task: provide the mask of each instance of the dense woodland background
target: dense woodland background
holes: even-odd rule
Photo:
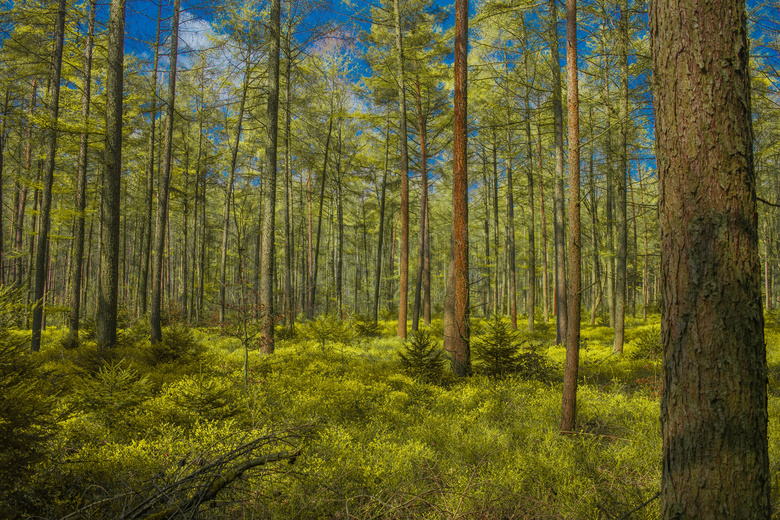
[[[399,216],[399,121],[392,7],[283,2],[275,251],[274,306],[290,327],[294,316],[361,313],[397,316],[401,243]],[[202,5],[185,2],[182,7],[166,235],[163,256],[162,300],[165,313],[195,323],[219,324],[238,307],[250,305],[259,283],[266,134],[266,3],[250,2]],[[555,168],[549,6],[487,2],[472,6],[469,61],[469,183],[472,307],[474,314],[528,314],[529,286],[534,285],[536,318],[547,321],[555,306],[556,260],[555,203]],[[616,265],[625,257],[627,310],[631,316],[658,308],[658,230],[646,6],[632,1],[626,8],[631,44],[623,51],[617,33],[623,4],[588,2],[579,7],[584,306],[594,319],[614,324]],[[442,312],[451,224],[452,11],[433,2],[402,2],[410,173],[409,316],[425,319]],[[46,324],[62,324],[71,305],[79,216],[85,217],[81,315],[95,315],[100,244],[99,191],[102,176],[107,5],[97,4],[88,117],[84,118],[85,52],[89,37],[90,2],[74,2],[67,5],[46,287]],[[56,10],[51,3],[15,2],[3,11],[2,138],[1,283],[32,288],[44,184],[42,178],[50,126],[51,70]],[[119,296],[123,316],[128,320],[148,313],[152,255],[166,117],[172,5],[149,2],[129,2],[122,163]],[[751,11],[755,152],[761,199],[776,202],[777,128],[777,6],[756,4]],[[777,211],[762,204],[760,225],[768,310],[776,306]],[[77,203],[80,144],[86,132],[84,212]],[[424,193],[429,207],[426,247],[419,245]],[[618,247],[621,227],[628,233],[625,251]],[[622,96],[628,96],[628,113],[621,113]],[[627,73],[628,93],[620,87]]]
[[[738,152],[702,155],[703,144],[669,109],[659,119],[659,162],[668,199],[660,225],[647,5],[627,1],[579,3],[567,1],[567,31],[562,31],[558,3],[488,2],[474,4],[468,17],[468,84],[464,70],[465,18],[437,2],[338,3],[297,1],[191,2],[4,1],[0,24],[0,516],[59,518],[525,518],[651,518],[677,515],[681,507],[698,519],[707,506],[767,517],[777,509],[780,449],[777,379],[780,375],[778,309],[778,95],[780,60],[778,5],[749,3],[751,99],[746,100],[741,4],[721,3],[730,16],[702,13],[703,27],[726,19],[733,31],[695,36],[712,42],[685,77],[658,59],[682,39],[655,34],[656,108],[677,106]],[[712,197],[691,199],[694,216],[712,228],[669,232],[685,212],[671,201],[688,179],[710,183]],[[753,167],[757,178],[760,261],[765,315],[760,314],[754,243]],[[701,31],[685,10],[678,21],[656,5],[657,27]],[[721,110],[706,96],[683,97],[687,80],[732,103]],[[715,291],[722,300],[687,326],[688,312]],[[659,323],[660,301],[672,295],[682,318]],[[669,259],[706,272],[709,279],[669,271]],[[738,233],[713,216],[729,211],[738,217]],[[754,509],[742,508],[743,490],[755,493]],[[751,436],[720,426],[749,423]],[[744,486],[730,495],[719,487],[723,480]],[[752,112],[753,156],[749,144],[748,107]],[[705,467],[719,456],[737,462]],[[657,428],[659,394],[663,393],[661,428]]]

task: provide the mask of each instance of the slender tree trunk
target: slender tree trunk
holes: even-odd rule
[[[649,303],[649,248],[648,228],[647,221],[646,210],[644,204],[644,190],[642,184],[642,178],[641,165],[638,165],[638,179],[640,195],[640,203],[642,207],[642,213],[644,229],[644,258],[643,281],[643,321],[647,322],[647,307]]]
[[[335,278],[339,319],[343,319],[343,301],[344,297],[343,292],[343,263],[344,241],[343,206],[342,179],[341,165],[342,147],[342,120],[339,116],[337,131],[336,177],[337,199],[337,230],[338,234],[336,247],[335,270]]]
[[[409,224],[409,195],[408,180],[407,121],[403,42],[399,0],[394,0],[394,8],[396,31],[396,42],[399,101],[399,115],[401,187],[401,226],[399,298],[398,336],[405,339],[407,335],[408,280]]]
[[[421,213],[418,246],[418,259],[413,316],[412,330],[417,332],[423,296],[423,282],[426,259],[426,236],[428,217],[428,190],[427,151],[427,114],[423,114],[419,79],[419,75],[415,79],[418,122],[420,137],[420,162],[421,182]]]
[[[663,441],[663,469],[661,483],[661,516],[665,519],[770,519],[771,513],[770,473],[767,434],[767,369],[761,291],[749,63],[745,2],[733,0],[711,3],[695,0],[673,2],[662,0],[650,3],[650,26],[654,72],[655,130],[659,186],[662,303],[663,389],[661,404],[661,430]]]
[[[501,286],[500,279],[500,268],[501,264],[499,250],[499,224],[498,201],[498,175],[497,152],[498,145],[496,134],[494,127],[492,134],[493,140],[492,154],[493,152],[493,206],[494,228],[494,250],[495,254],[494,271],[495,288],[494,289],[493,313],[496,317],[499,314],[501,305],[500,290]]]
[[[43,324],[44,291],[47,279],[47,272],[46,267],[49,242],[50,219],[54,178],[59,112],[59,98],[66,11],[66,0],[59,0],[56,26],[50,95],[50,127],[47,132],[47,152],[44,177],[44,184],[40,218],[40,227],[35,265],[35,283],[33,303],[31,351],[36,352],[40,349],[41,331]]]
[[[542,163],[542,143],[540,134],[538,143],[539,153],[539,180],[540,202],[540,209],[542,221],[542,247],[543,277],[542,289],[544,322],[549,323],[549,313],[548,309],[549,297],[548,293],[549,289],[549,285],[548,274],[549,270],[548,265],[548,252],[547,229],[544,196],[543,174]]]
[[[270,43],[268,71],[267,135],[266,154],[266,192],[263,223],[263,240],[260,302],[263,314],[261,318],[261,333],[262,337],[261,352],[267,354],[274,353],[274,301],[273,294],[275,266],[275,226],[278,126],[280,39],[281,26],[280,21],[280,0],[272,0],[270,10]]]
[[[119,235],[121,195],[121,174],[123,91],[124,32],[125,0],[111,0],[110,11],[107,58],[105,167],[101,200],[100,276],[98,291],[96,328],[98,346],[102,348],[111,348],[116,344],[119,244]]]
[[[294,302],[294,292],[292,283],[294,260],[294,241],[292,172],[291,163],[292,158],[291,145],[291,121],[292,99],[292,54],[290,46],[291,29],[288,25],[285,41],[286,69],[285,76],[286,83],[285,88],[285,134],[284,138],[285,144],[285,229],[285,277],[284,306],[286,330],[290,333],[293,331],[295,319]]]
[[[566,0],[566,9],[568,109],[569,179],[569,266],[570,270],[567,307],[568,311],[566,353],[563,388],[561,432],[574,432],[576,421],[576,401],[580,332],[581,292],[581,240],[580,217],[580,176],[579,153],[579,114],[577,48],[577,7],[576,0]]]
[[[158,189],[154,251],[154,259],[152,270],[151,310],[150,315],[151,343],[154,344],[162,340],[161,309],[162,300],[163,264],[163,256],[165,248],[166,228],[168,217],[169,189],[172,166],[172,146],[175,115],[175,104],[177,69],[180,4],[181,0],[174,0],[170,47],[170,61],[164,144],[162,169]]]
[[[314,255],[313,268],[310,273],[309,298],[309,319],[313,319],[317,284],[319,256],[320,248],[321,234],[324,197],[328,159],[333,123],[333,113],[329,119],[328,130],[325,147],[321,184],[319,200],[319,205],[317,231]],[[310,217],[309,228],[310,242],[311,244],[311,214]],[[311,207],[311,200],[308,205]],[[312,265],[310,259],[310,266]]]
[[[70,305],[69,334],[74,340],[78,340],[81,305],[81,293],[85,231],[86,190],[87,182],[89,122],[91,95],[92,54],[96,14],[96,0],[89,0],[88,34],[85,44],[84,73],[84,88],[82,96],[82,120],[85,126],[85,131],[81,134],[78,158],[76,196],[76,211],[74,245],[73,257],[75,261],[72,270]]]
[[[596,325],[596,316],[601,295],[600,290],[600,270],[598,246],[598,211],[594,167],[594,150],[593,139],[591,139],[588,169],[589,167],[589,180],[590,202],[591,226],[592,256],[592,295],[590,325]],[[589,112],[590,125],[591,129],[593,128],[592,117],[592,106]]]
[[[181,252],[181,293],[180,298],[184,321],[189,321],[187,316],[188,302],[188,274],[189,265],[188,258],[190,253],[189,240],[189,147],[187,143],[188,137],[182,132],[182,137],[184,145],[184,163],[183,167],[184,171],[184,185],[182,190],[183,218],[183,249]]]
[[[10,100],[10,89],[7,88],[3,110],[3,119],[2,128],[0,128],[0,285],[5,286],[7,278],[5,270],[10,269],[10,265],[5,265],[4,259],[5,257],[4,236],[3,217],[3,187],[4,165],[4,151],[6,147],[7,139],[7,123]]]
[[[514,186],[512,158],[512,150],[513,146],[510,128],[510,113],[507,111],[506,150],[506,154],[507,204],[507,243],[508,277],[508,288],[510,323],[513,330],[517,330],[517,307],[516,284],[515,233],[514,210]],[[509,108],[509,103],[507,99],[507,105]]]
[[[486,267],[484,271],[485,287],[483,298],[483,315],[486,316],[490,313],[490,303],[492,292],[491,267],[490,226],[490,203],[491,187],[488,175],[488,165],[487,148],[483,142],[483,177],[484,199],[484,210],[485,214],[484,223],[484,235],[485,263]]]
[[[557,24],[558,18],[556,0],[550,0],[550,30],[553,82],[553,102],[555,137],[555,154],[556,166],[554,199],[555,203],[554,234],[556,261],[556,314],[557,320],[556,327],[556,343],[562,344],[567,335],[566,272],[564,241],[564,164],[563,141],[562,90],[560,73],[558,35]]]
[[[615,333],[613,351],[618,354],[622,354],[624,339],[627,290],[627,236],[628,232],[627,213],[627,183],[629,162],[628,161],[628,25],[628,7],[627,0],[623,0],[621,6],[621,17],[619,25],[621,56],[621,98],[619,114],[620,120],[620,169],[617,181],[617,205],[618,247],[616,259],[616,274]]]
[[[143,238],[144,243],[143,250],[143,258],[141,268],[139,296],[140,302],[140,314],[145,317],[147,310],[148,283],[152,245],[152,215],[154,194],[155,150],[157,107],[157,78],[159,59],[160,38],[162,14],[162,0],[158,0],[158,11],[152,77],[152,86],[153,90],[150,119],[150,129],[147,152],[146,184],[146,208],[144,224],[145,232]]]
[[[376,267],[375,275],[374,290],[373,318],[375,324],[378,320],[380,287],[384,239],[385,211],[386,207],[386,188],[389,165],[390,127],[389,107],[386,116],[386,126],[385,155],[381,191],[380,205],[379,226]]]
[[[468,0],[455,0],[454,95],[453,190],[453,239],[452,243],[453,257],[453,316],[444,332],[445,338],[449,336],[454,374],[460,376],[465,376],[471,373],[470,350],[468,217],[467,122],[467,63],[468,41]]]
[[[632,284],[632,296],[630,300],[630,305],[632,318],[636,318],[637,283],[638,257],[638,246],[637,223],[636,206],[634,196],[633,180],[629,178],[629,185],[632,210],[633,236],[633,255]]]
[[[533,148],[531,128],[530,86],[526,88],[525,97],[525,104],[527,152],[527,169],[528,209],[529,213],[528,220],[528,269],[527,328],[529,332],[533,332],[534,328],[536,300],[536,266],[535,243],[535,212],[533,162]],[[530,55],[526,55],[525,66],[526,77],[528,77],[528,60]]]
[[[225,196],[223,216],[223,224],[220,263],[220,274],[219,297],[220,307],[219,320],[221,325],[225,321],[227,273],[227,258],[228,242],[230,222],[230,206],[233,195],[236,168],[244,115],[245,111],[245,105],[248,89],[249,77],[251,66],[251,46],[247,51],[246,66],[243,79],[242,90],[239,107],[239,112],[237,118],[234,144],[232,151],[230,167]]]
[[[605,158],[606,164],[606,237],[607,243],[606,282],[610,327],[615,327],[616,311],[615,261],[614,228],[615,221],[614,214],[615,199],[614,192],[615,183],[612,159],[611,101],[609,85],[609,80],[605,80],[606,96],[605,102],[606,106]],[[605,67],[605,79],[609,68]]]

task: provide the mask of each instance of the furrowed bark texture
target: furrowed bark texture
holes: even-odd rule
[[[576,423],[576,401],[580,332],[581,294],[581,249],[580,202],[579,131],[579,114],[577,48],[577,7],[576,0],[566,0],[567,31],[567,65],[568,95],[569,194],[569,277],[567,309],[568,313],[566,340],[566,356],[563,386],[562,415],[561,428],[563,432],[573,431]]]
[[[58,6],[58,14],[56,24],[55,47],[53,59],[52,73],[50,111],[50,127],[47,133],[47,153],[45,166],[43,198],[41,208],[41,221],[35,264],[35,279],[33,305],[32,332],[31,350],[37,352],[40,348],[44,301],[44,291],[47,279],[47,264],[49,244],[50,215],[51,211],[58,128],[60,80],[61,76],[66,7],[66,0],[60,0]]]
[[[661,406],[663,457],[661,508],[664,519],[757,519],[770,517],[770,483],[767,441],[767,379],[757,235],[756,178],[754,170],[745,4],[737,0],[659,0],[651,4],[651,22],[657,150],[660,191],[662,338],[664,349],[664,387]]]
[[[102,348],[112,348],[116,343],[120,218],[123,90],[124,32],[125,0],[111,0],[108,36],[106,89],[106,114],[105,171],[102,192],[100,262],[100,278],[96,322],[97,345]]]
[[[270,354],[274,352],[274,301],[273,297],[275,262],[275,218],[277,163],[279,82],[280,55],[281,9],[280,0],[273,0],[271,4],[270,23],[270,34],[271,46],[268,65],[269,93],[267,106],[268,126],[268,139],[266,149],[266,195],[264,205],[262,262],[260,293],[260,301],[262,312],[262,338],[261,353]]]
[[[398,336],[405,339],[407,335],[408,281],[409,223],[408,155],[407,144],[407,130],[406,101],[403,44],[399,0],[394,0],[394,9],[396,28],[396,43],[399,91],[400,115],[399,123],[401,183],[401,227],[399,297],[399,318],[397,331]]]
[[[467,55],[468,13],[468,0],[455,0],[455,35],[454,68],[455,83],[454,94],[454,139],[453,148],[454,170],[453,193],[453,274],[454,314],[450,329],[444,334],[451,336],[452,344],[453,369],[456,375],[462,376],[470,374],[470,344],[468,258],[468,183],[467,160]]]
[[[550,39],[552,60],[553,84],[553,102],[555,137],[555,180],[554,199],[555,203],[554,220],[554,231],[556,278],[555,288],[556,314],[556,343],[561,344],[565,341],[567,326],[566,295],[566,271],[564,241],[564,165],[563,142],[562,89],[560,73],[558,36],[557,25],[557,5],[555,0],[550,0],[550,7],[551,19],[550,24]]]

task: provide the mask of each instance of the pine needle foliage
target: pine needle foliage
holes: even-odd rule
[[[438,342],[427,329],[420,329],[411,335],[399,352],[400,362],[405,371],[412,377],[418,380],[430,383],[439,383],[442,379],[444,365],[446,361],[444,352],[439,346]]]
[[[556,377],[557,365],[547,357],[537,352],[526,339],[522,339],[519,332],[512,330],[508,321],[500,316],[495,316],[485,325],[483,334],[477,337],[474,342],[474,356],[477,371],[489,377],[498,378],[514,375],[526,380],[534,380],[544,382],[552,382]]]
[[[517,331],[512,330],[508,321],[496,315],[486,324],[483,334],[477,337],[474,343],[474,355],[479,371],[490,377],[502,377],[516,372],[520,366],[520,346],[526,341],[520,341]]]
[[[26,338],[15,333],[10,327],[14,322],[21,300],[21,292],[7,288],[0,288],[0,489],[8,490],[23,480],[31,471],[34,464],[42,460],[46,453],[46,442],[54,435],[55,421],[53,416],[54,404],[52,397],[43,386],[45,382],[37,361],[28,351],[29,345]]]

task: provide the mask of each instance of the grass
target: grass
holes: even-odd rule
[[[199,509],[198,518],[260,518],[617,519],[654,496],[660,487],[661,442],[659,424],[660,359],[656,346],[659,318],[655,315],[648,323],[630,322],[623,356],[612,354],[612,330],[583,324],[577,434],[562,437],[558,431],[561,401],[560,369],[566,352],[553,343],[554,328],[524,336],[552,365],[554,383],[477,375],[461,381],[446,375],[439,384],[429,384],[405,374],[399,362],[400,340],[391,336],[395,322],[380,322],[380,337],[362,338],[339,331],[339,342],[324,337],[321,329],[279,342],[273,357],[249,353],[249,392],[243,393],[243,347],[237,339],[219,336],[214,330],[192,331],[190,337],[168,344],[163,354],[151,348],[141,330],[103,361],[90,343],[68,351],[59,342],[65,331],[45,332],[42,371],[58,385],[61,397],[60,424],[48,440],[49,460],[40,464],[31,479],[5,495],[0,517],[119,518],[144,500],[156,500],[157,511],[192,497],[210,465],[222,476],[240,464],[248,442],[261,439],[257,453],[299,452],[293,464],[282,462],[256,467],[230,483],[213,501]],[[780,402],[776,385],[770,387],[770,451],[774,485],[780,480]],[[780,329],[767,319],[768,360],[772,377],[780,377]],[[658,518],[658,501],[652,501],[629,518]],[[486,322],[475,321],[475,330],[484,329]],[[442,328],[434,322],[433,337]],[[176,486],[179,478],[191,484]]]

